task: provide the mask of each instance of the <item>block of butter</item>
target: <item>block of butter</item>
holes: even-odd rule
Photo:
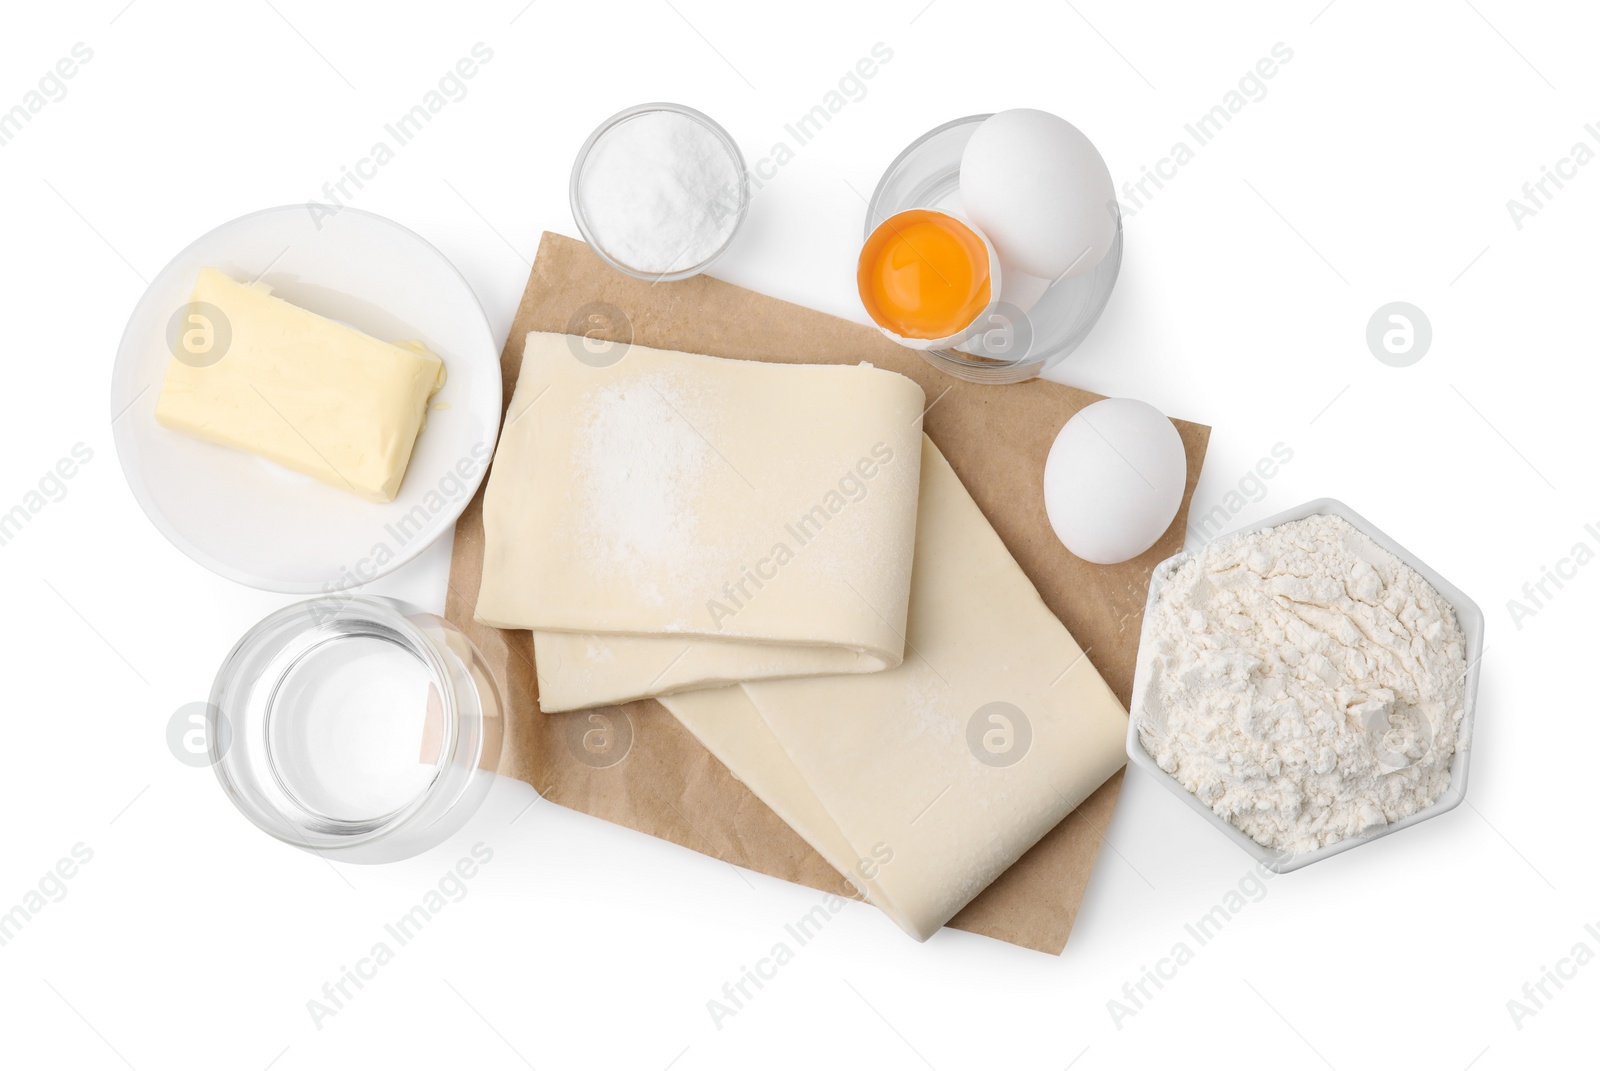
[[[387,343],[274,297],[264,284],[246,285],[213,268],[204,268],[171,342],[172,355],[155,411],[160,424],[208,441],[246,451],[379,503],[393,500],[400,487],[432,395],[445,383],[443,362],[419,343]]]

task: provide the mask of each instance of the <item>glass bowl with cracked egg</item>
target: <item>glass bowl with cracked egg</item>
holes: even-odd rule
[[[1145,738],[1154,742],[1159,752],[1166,717],[1155,691],[1160,656],[1153,626],[1164,591],[1173,581],[1177,569],[1200,551],[1188,549],[1158,564],[1153,571],[1135,673],[1126,747],[1130,762],[1166,787],[1224,835],[1274,873],[1288,873],[1451,811],[1463,801],[1466,790],[1485,624],[1483,612],[1465,593],[1373,524],[1336,499],[1318,499],[1217,537],[1217,543],[1319,515],[1339,517],[1422,577],[1454,611],[1461,635],[1465,664],[1460,716],[1447,786],[1431,803],[1407,815],[1377,824],[1333,842],[1306,850],[1292,850],[1258,842],[1192,792],[1174,773],[1168,773],[1146,747]]]

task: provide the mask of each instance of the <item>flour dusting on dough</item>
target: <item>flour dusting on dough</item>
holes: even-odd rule
[[[714,412],[682,378],[658,372],[592,392],[583,398],[574,453],[573,493],[578,497],[576,540],[585,555],[626,571],[638,586],[641,597],[658,606],[667,602],[668,589],[685,563],[701,561],[700,505],[707,496],[710,466],[721,463],[707,438],[715,433]]]

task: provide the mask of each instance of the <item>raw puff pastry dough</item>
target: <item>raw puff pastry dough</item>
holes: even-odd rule
[[[927,939],[1125,763],[1126,713],[1059,620],[1050,612],[931,440],[924,439],[919,513],[905,658],[900,667],[865,676],[768,681],[670,696],[661,701],[713,753],[871,900],[918,940]]]
[[[634,345],[606,349],[572,336],[538,332],[528,335],[521,371],[488,481],[484,505],[485,565],[476,614],[487,625],[533,630],[541,709],[551,713],[742,681],[821,674],[865,674],[897,666],[901,662],[917,513],[923,392],[912,380],[868,366],[792,365],[730,360]]]

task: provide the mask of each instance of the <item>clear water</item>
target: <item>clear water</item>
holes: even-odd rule
[[[381,634],[344,631],[336,626],[307,635],[282,675],[267,714],[265,729],[273,774],[283,790],[309,813],[340,822],[369,822],[391,814],[416,798],[437,774],[428,741],[437,738],[441,706],[428,667],[409,648]]]

